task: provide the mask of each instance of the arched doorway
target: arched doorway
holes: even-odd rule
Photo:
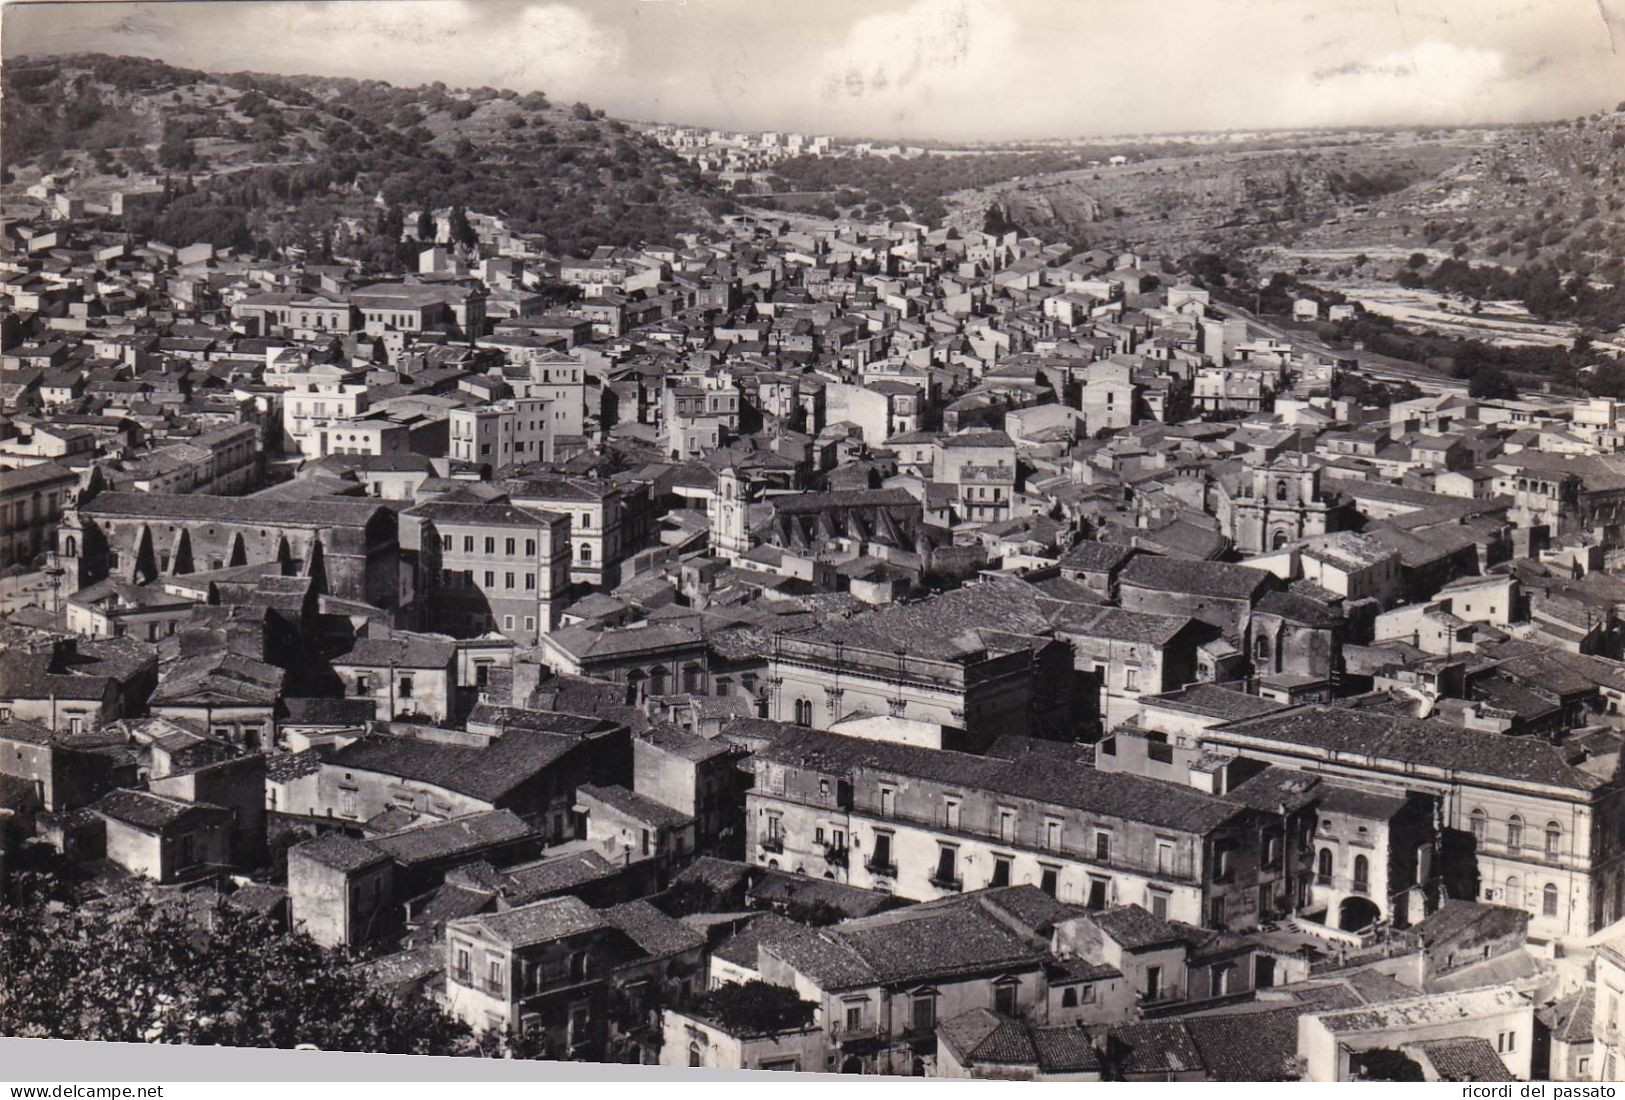
[[[1380,910],[1371,900],[1361,897],[1348,897],[1339,906],[1339,928],[1344,931],[1359,931],[1376,922],[1381,916]]]
[[[843,1074],[849,1074],[862,1075],[864,1070],[862,1061],[857,1055],[849,1056],[843,1061],[840,1072]]]

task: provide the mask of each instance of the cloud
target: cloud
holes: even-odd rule
[[[1318,69],[1290,81],[1279,98],[1280,124],[1355,125],[1373,123],[1456,121],[1476,114],[1474,107],[1507,83],[1506,62],[1501,52],[1431,39],[1368,59],[1357,59]]]
[[[863,16],[850,26],[843,43],[824,52],[814,76],[824,102],[848,117],[884,118],[892,123],[926,119],[940,121],[945,111],[981,108],[995,89],[1011,87],[1017,80],[1019,23],[1006,7],[997,0],[916,0],[901,12]]]

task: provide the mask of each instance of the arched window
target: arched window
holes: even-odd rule
[[[1317,877],[1322,884],[1329,884],[1333,874],[1334,866],[1333,852],[1329,848],[1320,850],[1317,872]]]
[[[634,669],[628,673],[626,681],[626,696],[625,701],[627,705],[636,705],[642,701],[643,688],[646,677],[642,670]]]
[[[703,1066],[703,1055],[698,1041],[689,1043],[689,1067],[696,1068]]]
[[[1354,886],[1356,890],[1365,890],[1369,888],[1369,863],[1367,857],[1363,855],[1357,855],[1354,861],[1353,872]]]
[[[1556,917],[1558,913],[1559,894],[1557,886],[1553,884],[1547,884],[1542,890],[1542,915],[1546,917]]]
[[[1470,828],[1475,841],[1481,844],[1485,841],[1487,834],[1487,815],[1483,809],[1475,807],[1470,814]]]
[[[1508,819],[1506,835],[1506,845],[1509,851],[1517,851],[1521,849],[1523,837],[1523,821],[1519,815],[1514,814]]]
[[[795,721],[797,725],[808,726],[812,725],[812,704],[810,700],[803,698],[798,698],[795,702]]]
[[[1561,853],[1562,829],[1559,823],[1553,821],[1548,823],[1545,830],[1545,854],[1549,857],[1556,857]]]
[[[1274,533],[1271,542],[1271,550],[1280,550],[1285,546],[1288,540],[1288,533],[1284,530],[1279,530]]]
[[[1505,905],[1520,907],[1524,906],[1524,899],[1521,891],[1519,879],[1515,876],[1509,876],[1505,882],[1505,895],[1503,900]]]
[[[76,537],[72,535],[69,535],[64,538],[63,549],[64,556],[75,557],[78,555],[78,545]]]
[[[585,543],[580,546],[579,559],[581,563],[592,563],[592,549],[590,545]]]
[[[1270,652],[1270,642],[1268,637],[1261,633],[1255,639],[1255,652],[1256,662],[1265,664],[1268,660]]]
[[[663,667],[656,667],[649,672],[649,692],[656,696],[662,696],[666,694],[667,684],[669,677],[667,670]]]
[[[1278,481],[1276,484],[1275,499],[1280,502],[1285,502],[1288,498],[1288,487],[1286,481]]]

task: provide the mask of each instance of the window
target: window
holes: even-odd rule
[[[1510,1032],[1499,1033],[1497,1043],[1497,1052],[1503,1054],[1516,1052],[1516,1032]]]
[[[1040,887],[1042,891],[1052,897],[1056,897],[1058,892],[1058,868],[1050,867],[1042,867]]]
[[[509,572],[504,574],[505,588],[512,591],[516,586],[515,581],[515,573]]]
[[[487,985],[490,992],[499,993],[503,992],[503,966],[500,960],[491,960],[489,965]]]
[[[495,588],[495,576],[494,571],[485,571],[483,575],[484,577],[484,588]]]
[[[1166,920],[1168,915],[1168,904],[1170,896],[1166,891],[1153,890],[1149,892],[1150,911],[1157,919]]]
[[[1223,928],[1225,924],[1226,914],[1226,899],[1222,896],[1211,898],[1209,915],[1210,927]]]
[[[1091,875],[1088,879],[1088,893],[1086,901],[1087,908],[1095,910],[1102,910],[1108,907],[1110,900],[1110,880],[1104,877]]]
[[[800,698],[794,702],[795,723],[802,726],[810,726],[812,722],[812,705],[810,699]]]
[[[1156,844],[1156,866],[1159,874],[1169,874],[1173,873],[1175,846],[1173,841],[1169,840],[1157,839]]]
[[[1515,876],[1509,876],[1505,882],[1505,891],[1503,900],[1506,905],[1517,907],[1522,907],[1524,902],[1519,879]]]
[[[1162,994],[1162,968],[1158,966],[1148,966],[1145,971],[1145,984],[1144,995],[1149,1002],[1159,999]]]
[[[946,888],[957,888],[959,881],[957,875],[957,849],[949,845],[939,845],[939,856],[933,881],[936,885]]]
[[[877,833],[874,840],[870,868],[884,872],[892,868],[891,835],[886,833]]]
[[[404,698],[410,698],[414,695],[415,683],[414,677],[410,675],[404,675],[400,677],[398,690],[400,695]]]
[[[1124,689],[1127,691],[1139,691],[1138,676],[1139,669],[1132,667],[1125,668],[1124,679]]]
[[[504,615],[504,630],[513,630],[515,626],[515,617],[512,615]]]
[[[847,1004],[845,1010],[845,1029],[850,1032],[861,1030],[863,1026],[864,1012],[864,1006],[862,1002]]]
[[[1288,487],[1286,481],[1278,481],[1276,484],[1275,499],[1280,502],[1285,502],[1288,498]]]
[[[1014,810],[1004,808],[1000,808],[998,812],[999,832],[999,839],[1009,843],[1015,839],[1016,815]]]
[[[534,557],[536,554],[536,541],[533,539],[527,539],[525,542],[525,555],[528,557]]]
[[[911,1030],[918,1032],[931,1031],[935,1025],[935,995],[928,993],[916,994],[912,1001],[911,1012]]]
[[[444,535],[442,539],[442,548],[447,551],[453,550],[453,536],[449,535]]]
[[[1369,861],[1365,855],[1356,855],[1353,866],[1353,887],[1355,891],[1364,893],[1369,891],[1370,887],[1369,876]]]
[[[880,815],[888,817],[893,816],[895,812],[895,790],[889,787],[883,786],[879,788],[879,795]]]
[[[1542,897],[1542,915],[1546,917],[1554,917],[1558,916],[1559,900],[1558,888],[1553,884],[1548,884],[1543,888]]]
[[[689,1043],[689,1067],[696,1068],[702,1067],[703,1063],[703,1057],[700,1044],[696,1041]]]
[[[1506,845],[1509,851],[1515,852],[1521,850],[1523,837],[1523,821],[1519,815],[1514,814],[1507,822]]]
[[[534,590],[536,587],[536,575],[533,573],[524,573],[524,586],[526,590]]]
[[[1019,983],[1015,979],[995,983],[993,1010],[1001,1015],[1013,1017],[1017,1014],[1017,1010]]]
[[[1222,883],[1229,881],[1232,867],[1231,853],[1228,848],[1216,847],[1214,851],[1213,872],[1213,882]]]
[[[945,800],[945,826],[952,829],[960,829],[960,801],[950,798]]]
[[[484,551],[487,556],[495,555],[495,537],[486,537],[484,541]]]
[[[1045,820],[1045,838],[1044,843],[1046,850],[1057,851],[1061,849],[1062,827],[1062,822],[1055,820]]]
[[[993,888],[1010,886],[1012,861],[1009,857],[995,856],[993,873],[989,885]]]
[[[1334,856],[1330,848],[1320,850],[1317,867],[1317,885],[1331,885],[1334,871]]]
[[[453,979],[462,985],[472,985],[470,952],[465,948],[459,947],[456,952],[456,960],[453,972]]]
[[[1062,992],[1061,1001],[1061,1007],[1066,1008],[1074,1008],[1078,1006],[1078,996],[1076,988],[1072,987],[1068,987]]]
[[[590,544],[582,543],[579,549],[579,559],[581,563],[587,564],[592,562],[592,549]]]
[[[1487,836],[1487,814],[1480,808],[1474,808],[1470,814],[1470,827],[1472,835],[1477,843],[1482,845]]]
[[[1548,823],[1545,830],[1545,856],[1556,858],[1561,852],[1562,829],[1559,823],[1553,821]]]
[[[1105,863],[1110,862],[1111,856],[1111,834],[1103,830],[1097,830],[1094,837],[1095,843],[1095,857],[1097,861]]]
[[[473,536],[465,536],[463,542],[463,549],[465,553],[474,553],[474,540]]]
[[[511,557],[515,555],[516,549],[516,540],[508,537],[505,541],[505,555]]]

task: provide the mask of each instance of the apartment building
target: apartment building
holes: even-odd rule
[[[1094,770],[1059,749],[1012,760],[868,741],[811,730],[772,742],[753,757],[754,785],[746,797],[747,858],[759,864],[926,900],[989,887],[1032,884],[1061,901],[1096,909],[1136,903],[1159,917],[1222,929],[1256,926],[1261,899],[1272,912],[1283,906],[1275,897],[1258,897],[1270,861],[1292,860],[1286,849],[1293,838],[1277,836],[1275,845],[1258,845],[1255,812],[1240,803],[1172,783]]]
[[[487,405],[453,409],[448,413],[449,439],[448,455],[452,460],[487,466],[494,470],[517,464],[552,460],[554,432],[551,402],[543,398],[514,398]]]
[[[434,501],[418,505],[402,514],[403,523],[414,526],[407,545],[415,538],[418,548],[418,591],[422,594],[424,629],[467,638],[496,629],[519,644],[529,645],[558,626],[570,580],[569,516],[519,507],[511,503],[473,503]]]
[[[625,503],[621,490],[608,480],[592,478],[538,477],[505,483],[504,487],[513,503],[521,507],[567,515],[570,521],[570,578],[572,582],[597,587],[610,587],[619,582],[619,563],[629,549],[622,532]]]

